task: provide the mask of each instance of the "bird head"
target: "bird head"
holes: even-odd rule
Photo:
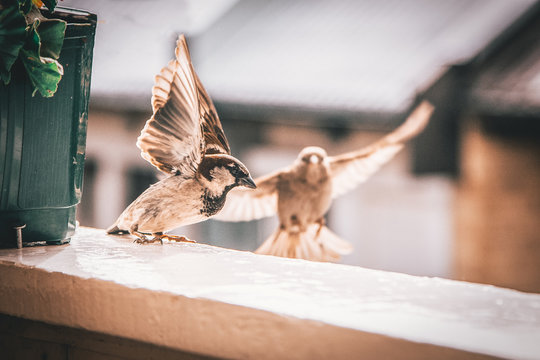
[[[321,164],[326,160],[327,154],[325,150],[319,147],[314,146],[310,146],[303,149],[299,154],[296,161],[297,164],[303,166],[312,166],[316,165]]]
[[[231,189],[237,186],[244,186],[252,189],[257,188],[246,166],[237,159],[232,156],[223,154],[213,154],[211,155],[205,155],[199,167],[200,177],[205,184],[213,193],[218,194]]]
[[[328,175],[328,159],[326,151],[319,147],[311,146],[303,149],[299,154],[292,167],[292,171],[309,182],[316,183],[325,179]]]

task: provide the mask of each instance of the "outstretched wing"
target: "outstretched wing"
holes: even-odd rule
[[[218,153],[227,154],[231,154],[230,148],[214,105],[210,97],[206,91],[197,75],[194,72],[199,96],[199,108],[205,143],[205,153],[212,154]]]
[[[332,197],[334,198],[352,189],[367,179],[379,169],[384,164],[393,158],[402,148],[405,142],[412,138],[422,131],[427,124],[434,108],[428,101],[423,101],[409,116],[405,123],[389,134],[373,144],[359,150],[330,158],[330,162],[333,178],[333,182]]]
[[[184,176],[193,176],[208,146],[215,152],[230,153],[228,144],[223,132],[213,104],[194,71],[185,38],[182,34],[178,39],[175,51],[176,58],[168,63],[155,78],[155,84],[152,90],[152,101],[153,115],[147,122],[138,139],[137,145],[141,150],[142,157],[167,174],[180,174]]]
[[[254,180],[257,186],[255,190],[238,187],[229,192],[223,209],[218,214],[213,217],[213,219],[224,221],[229,221],[233,222],[254,220],[274,215],[277,211],[277,185],[281,172],[280,171],[258,178]]]

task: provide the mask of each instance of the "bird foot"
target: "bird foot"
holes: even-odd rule
[[[163,243],[163,242],[161,238],[157,236],[151,239],[149,239],[145,236],[142,236],[135,239],[134,242],[135,243],[143,245],[152,244],[150,243],[160,242],[162,245]]]
[[[161,235],[155,236],[158,237],[161,239],[164,239],[175,242],[185,242],[196,243],[196,241],[189,239],[184,236],[170,235],[165,234]]]

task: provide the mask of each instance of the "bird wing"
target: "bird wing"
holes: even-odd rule
[[[279,171],[254,180],[257,186],[257,189],[247,189],[242,187],[238,187],[232,190],[228,194],[224,207],[213,219],[224,221],[229,221],[233,222],[254,220],[274,215],[277,211],[277,185],[281,172]]]
[[[204,88],[200,80],[195,72],[193,72],[197,86],[199,97],[199,108],[205,143],[205,153],[210,154],[222,153],[223,154],[231,154],[230,148],[215,107],[210,97]]]
[[[201,160],[208,147],[212,148],[212,152],[231,153],[213,104],[193,69],[185,38],[182,34],[178,39],[175,51],[176,58],[168,63],[155,78],[155,83],[152,89],[152,101],[153,115],[146,123],[137,141],[137,145],[141,150],[141,156],[166,174],[179,174],[190,177],[194,175]]]
[[[330,158],[330,164],[333,177],[332,196],[334,198],[347,192],[366,180],[380,168],[384,164],[393,158],[402,148],[405,142],[415,136],[422,131],[427,124],[434,108],[428,101],[423,101],[409,116],[405,122],[395,130],[378,141],[362,149]]]

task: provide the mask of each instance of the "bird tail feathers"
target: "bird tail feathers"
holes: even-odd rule
[[[260,254],[264,254],[284,257],[305,259],[314,261],[333,262],[338,261],[341,255],[349,254],[353,249],[350,243],[340,238],[325,226],[319,229],[319,225],[311,225],[305,232],[295,231],[287,231],[279,228],[254,252]]]
[[[107,235],[108,234],[114,234],[112,235],[120,234],[124,234],[129,232],[125,230],[119,228],[116,223],[112,225],[106,230]]]

